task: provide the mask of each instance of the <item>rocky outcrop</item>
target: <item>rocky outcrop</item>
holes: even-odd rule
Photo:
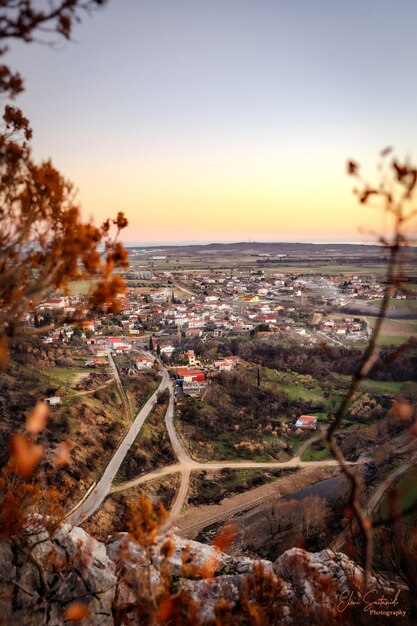
[[[107,555],[105,546],[91,537],[81,528],[64,525],[52,539],[45,533],[32,536],[25,541],[14,543],[4,541],[0,543],[0,623],[5,626],[36,626],[43,624],[50,626],[60,626],[65,623],[65,615],[68,608],[76,601],[85,606],[86,617],[83,621],[83,626],[113,626],[112,606],[115,598],[117,581],[114,564]]]
[[[294,620],[294,614],[304,607],[308,613],[311,624],[320,623],[324,606],[329,615],[334,615],[342,592],[357,593],[362,583],[363,571],[345,555],[327,550],[317,553],[311,553],[295,548],[284,553],[274,563],[230,556],[211,546],[182,539],[172,534],[159,537],[155,545],[144,548],[131,541],[126,533],[120,533],[110,538],[106,545],[95,540],[81,529],[64,525],[54,537],[38,535],[19,545],[6,542],[0,543],[0,607],[1,623],[10,626],[26,626],[44,624],[51,626],[77,623],[68,620],[68,608],[75,602],[84,605],[86,616],[81,623],[86,626],[135,625],[141,623],[138,613],[138,606],[147,609],[168,587],[172,593],[183,591],[198,610],[199,617],[203,624],[213,623],[215,609],[222,602],[230,612],[245,605],[242,598],[247,602],[257,601],[257,594],[262,586],[270,590],[269,610],[273,610],[278,620],[267,624],[286,622],[299,625],[300,621]],[[393,595],[394,590],[372,578],[371,587]],[[240,624],[237,613],[233,623]]]

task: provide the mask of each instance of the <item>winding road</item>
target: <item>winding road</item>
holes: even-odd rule
[[[274,469],[297,468],[321,468],[339,466],[335,459],[316,461],[301,461],[301,456],[304,451],[317,437],[312,437],[301,446],[296,456],[286,462],[274,461],[259,462],[249,461],[228,461],[198,462],[193,460],[186,451],[174,426],[174,394],[173,385],[170,380],[168,371],[162,362],[158,360],[162,377],[159,387],[138,413],[131,427],[111,458],[101,477],[96,484],[92,485],[84,497],[68,514],[67,521],[74,525],[79,524],[90,517],[102,504],[108,495],[120,492],[147,482],[178,473],[180,474],[180,483],[168,517],[164,525],[165,529],[173,525],[174,521],[178,518],[186,502],[189,489],[190,477],[192,471],[231,469]],[[154,407],[158,394],[168,388],[169,392],[169,401],[165,416],[166,429],[175,455],[177,459],[177,463],[163,467],[121,484],[113,485],[114,479],[127,453],[140,431],[146,419]],[[109,351],[109,361],[122,394],[125,394],[116,365]],[[263,497],[254,493],[253,498],[248,500],[242,509],[248,508],[262,501]],[[227,517],[227,511],[216,515],[208,522],[218,521]],[[149,356],[154,356],[143,350],[136,350]]]
[[[129,449],[134,442],[145,421],[155,404],[158,396],[158,392],[162,392],[169,384],[169,376],[166,368],[161,368],[162,378],[160,385],[154,393],[148,400],[138,413],[129,430],[114,453],[100,478],[93,489],[88,495],[78,506],[74,507],[67,518],[67,522],[73,525],[79,524],[93,514],[101,505],[110,492],[112,483]],[[113,369],[117,381],[121,386],[121,383],[117,368],[110,354],[109,359]]]

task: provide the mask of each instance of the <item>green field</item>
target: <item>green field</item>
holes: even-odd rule
[[[384,319],[379,337],[377,339],[377,344],[382,346],[385,345],[389,345],[398,346],[405,342],[411,338],[417,338],[417,320],[414,319],[410,320],[403,320],[391,319]],[[364,319],[366,319],[372,328],[374,328],[378,317],[368,316]]]
[[[392,298],[389,304],[389,312],[400,311],[413,313],[417,316],[417,300],[404,300]],[[382,303],[382,298],[369,301],[363,301],[367,304],[380,307]]]
[[[75,281],[70,283],[69,286],[69,290],[71,295],[85,295],[90,291],[93,284],[93,281],[85,281],[79,280],[81,281]]]
[[[332,458],[328,448],[318,441],[313,442],[309,445],[301,456],[301,461],[320,461],[325,459]]]
[[[416,467],[411,466],[401,477],[395,487],[396,494],[398,498],[401,511],[413,506],[417,507],[417,482]],[[384,496],[379,507],[379,513],[382,517],[386,517],[390,515],[390,505],[388,496]],[[405,517],[415,519],[415,508],[414,511]]]
[[[285,392],[291,401],[311,402],[312,412],[319,417],[324,418],[328,410],[332,410],[342,398],[344,390],[333,387],[329,390],[325,390],[321,384],[315,379],[310,376],[300,375],[294,372],[279,372],[273,369],[264,367],[261,371],[261,377],[262,383],[275,389]]]

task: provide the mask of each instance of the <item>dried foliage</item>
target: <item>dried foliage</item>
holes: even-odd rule
[[[26,331],[25,318],[51,289],[65,289],[70,281],[78,279],[95,278],[96,285],[87,304],[90,309],[117,311],[118,307],[116,296],[125,289],[121,278],[114,274],[114,269],[127,266],[127,252],[117,240],[118,233],[128,224],[121,211],[114,220],[107,220],[99,227],[83,222],[72,185],[57,170],[50,160],[36,164],[31,155],[30,141],[32,137],[32,129],[29,122],[19,108],[6,102],[0,130],[0,371],[7,365],[8,340]],[[81,14],[104,4],[104,0],[66,0],[41,2],[5,0],[0,7],[0,42],[14,38],[29,43],[41,39],[52,42],[54,38],[70,38],[74,24],[80,20]],[[23,89],[23,80],[4,63],[0,68],[0,95],[13,100]],[[85,312],[77,311],[72,319],[81,319]],[[0,50],[0,57],[8,51],[4,45]]]
[[[347,173],[357,180],[358,186],[353,190],[361,204],[369,204],[371,199],[379,201],[379,207],[390,216],[393,222],[391,239],[382,236],[379,242],[389,250],[389,263],[385,283],[385,289],[378,317],[368,344],[362,356],[360,364],[353,376],[348,390],[326,433],[325,441],[350,483],[350,503],[348,508],[355,518],[352,529],[355,534],[359,528],[363,542],[363,560],[365,569],[364,588],[367,588],[372,566],[374,546],[374,530],[381,522],[376,523],[372,518],[372,512],[368,510],[364,493],[360,467],[350,466],[336,440],[336,432],[347,415],[361,383],[368,377],[381,357],[378,349],[377,342],[388,308],[392,295],[396,292],[408,293],[407,287],[404,281],[408,244],[406,230],[417,214],[417,209],[413,204],[415,190],[417,182],[417,169],[407,160],[400,162],[395,156],[389,163],[388,158],[392,153],[392,148],[388,147],[381,151],[378,171],[380,179],[378,185],[371,185],[362,177],[360,165],[353,161],[347,161]],[[413,414],[413,408],[402,401],[393,405],[393,415],[402,420],[409,419]],[[391,365],[400,354],[408,348],[408,341],[404,343],[385,359],[385,365]],[[409,432],[411,438],[415,436],[413,424]],[[410,589],[415,584],[409,579]]]
[[[24,540],[24,538],[34,535],[44,529],[52,535],[63,521],[63,504],[64,494],[53,487],[43,487],[32,475],[25,478],[21,476],[12,460],[2,471],[0,475],[0,539]]]
[[[0,371],[6,367],[9,340],[28,331],[25,319],[51,290],[66,289],[71,280],[96,278],[96,286],[85,306],[91,310],[118,311],[117,295],[123,291],[123,280],[113,272],[127,265],[127,253],[116,238],[127,223],[122,213],[98,226],[82,221],[72,185],[48,161],[38,164],[32,158],[30,144],[33,130],[21,110],[7,102],[0,132]],[[405,228],[417,213],[412,204],[417,181],[417,169],[408,161],[388,160],[391,148],[381,151],[380,182],[375,187],[362,179],[360,166],[355,161],[348,161],[347,172],[359,182],[355,192],[361,205],[378,200],[393,220],[393,238],[379,240],[389,250],[390,260],[381,310],[370,340],[348,390],[326,433],[325,441],[350,483],[350,504],[346,514],[352,516],[352,532],[363,537],[365,575],[363,583],[366,589],[371,571],[375,532],[382,546],[389,546],[388,556],[408,585],[416,602],[416,536],[406,536],[401,519],[413,510],[401,511],[394,488],[390,492],[391,512],[387,518],[374,518],[366,504],[359,470],[348,463],[335,437],[348,413],[360,384],[370,374],[380,358],[377,341],[393,291],[407,292],[404,267],[408,246]],[[62,521],[61,494],[40,485],[35,473],[45,451],[37,439],[47,423],[48,410],[39,402],[26,421],[26,432],[15,433],[11,439],[9,464],[0,475],[0,538],[12,540],[28,559],[35,560],[25,546],[27,538],[45,530],[53,534]],[[156,561],[154,551],[159,530],[168,513],[161,505],[155,509],[144,494],[130,508],[129,535],[145,552],[143,582],[147,600],[137,605],[137,617],[141,624],[199,625],[200,608],[190,594],[176,588],[166,563],[174,551],[173,540],[167,537],[160,550],[161,559]],[[43,2],[4,0],[0,5],[0,40],[19,39],[28,43],[41,39],[50,43],[56,38],[70,39],[74,25],[83,13],[104,4],[104,0],[47,0]],[[247,624],[251,626],[264,626],[281,623],[284,616],[282,580],[259,564],[247,578],[240,592],[239,601],[234,606],[223,597],[215,608],[215,625]],[[315,580],[318,593],[313,606],[297,606],[299,623],[336,624],[329,605],[335,598],[334,580]],[[204,563],[195,563],[190,549],[182,554],[182,572],[189,578],[204,578],[209,584],[215,577],[218,561],[216,556]],[[4,63],[0,68],[0,94],[12,100],[23,91],[23,79]],[[74,562],[59,563],[49,554],[47,563],[36,562],[47,600],[55,591],[43,575],[46,568],[55,568],[57,574],[74,569]],[[75,597],[65,611],[65,621],[81,622],[88,617],[88,608]],[[393,418],[407,422],[414,419],[414,409],[399,400],[392,408]],[[69,443],[63,442],[55,453],[55,468],[71,463]],[[218,550],[228,549],[234,531],[227,527],[214,542]],[[307,526],[312,527],[317,523],[316,504],[308,513]],[[390,364],[404,348],[405,344],[388,357]],[[414,421],[409,430],[410,439],[415,438],[417,431]],[[71,321],[81,321],[85,311],[77,311]],[[115,615],[120,625],[133,616]],[[8,51],[4,45],[0,50],[0,57]],[[79,550],[77,566],[83,567]],[[157,572],[157,585],[151,576]],[[120,563],[128,554],[120,554]],[[124,574],[122,567],[119,573],[122,581]]]

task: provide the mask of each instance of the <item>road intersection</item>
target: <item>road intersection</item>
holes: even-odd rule
[[[285,462],[274,461],[270,462],[234,461],[215,461],[202,463],[195,461],[189,456],[180,439],[174,425],[174,388],[168,372],[162,361],[158,360],[162,379],[157,389],[141,409],[134,420],[129,430],[114,453],[100,478],[88,491],[80,502],[73,507],[67,516],[67,522],[73,525],[81,524],[98,510],[108,496],[159,478],[179,473],[180,481],[178,489],[165,524],[165,528],[171,527],[182,511],[187,499],[191,474],[193,471],[231,469],[271,469],[333,467],[338,466],[338,462],[333,459],[318,461],[301,461],[301,456],[306,447],[317,438],[313,437],[304,443],[295,457]],[[125,457],[140,431],[145,421],[154,407],[158,397],[165,389],[169,389],[169,400],[165,418],[165,423],[172,448],[177,459],[177,463],[166,466],[120,484],[112,485],[115,477]],[[116,365],[110,352],[108,357],[121,393],[125,394]],[[154,357],[142,349],[141,354]]]

